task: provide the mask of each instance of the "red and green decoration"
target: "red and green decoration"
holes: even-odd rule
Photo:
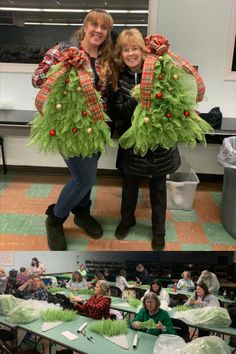
[[[168,50],[169,44],[167,39],[160,35],[154,35],[146,38],[145,43],[149,51],[144,63],[140,88],[140,100],[133,114],[131,127],[121,136],[120,141],[121,146],[126,149],[133,148],[135,153],[144,156],[149,149],[153,151],[160,146],[167,149],[174,147],[177,143],[181,143],[195,147],[197,142],[201,142],[206,144],[205,133],[213,133],[213,128],[196,113],[196,102],[203,100],[205,89],[204,84],[202,79],[193,66],[186,60],[176,55]],[[134,96],[137,97],[137,89],[134,89]]]
[[[89,157],[98,152],[104,152],[106,145],[115,146],[110,136],[110,130],[107,122],[110,121],[109,117],[104,113],[100,93],[95,90],[93,86],[91,75],[86,66],[87,60],[84,52],[75,48],[70,48],[61,53],[61,62],[53,67],[49,72],[47,81],[45,82],[37,96],[35,102],[36,107],[39,112],[32,123],[30,140],[30,144],[37,144],[41,151],[60,154],[65,158],[70,158],[78,156],[83,157]]]

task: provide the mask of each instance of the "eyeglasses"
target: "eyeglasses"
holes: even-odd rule
[[[132,53],[137,53],[141,50],[140,49],[139,47],[134,47],[129,49],[127,48],[123,48],[122,51],[123,53],[127,54],[131,52]]]

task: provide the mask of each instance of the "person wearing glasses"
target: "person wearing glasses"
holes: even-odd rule
[[[160,301],[155,293],[150,292],[144,296],[143,301],[143,308],[137,313],[132,321],[131,320],[130,326],[131,328],[144,332],[158,336],[161,334],[176,334],[175,330],[174,330],[172,322],[167,312],[160,308]],[[147,328],[142,328],[142,323],[147,321],[151,319],[155,322],[151,327]]]
[[[131,228],[136,224],[135,213],[138,197],[139,185],[142,178],[148,178],[152,216],[152,248],[155,250],[162,250],[165,246],[165,226],[167,202],[166,189],[166,175],[175,171],[180,166],[180,156],[177,148],[173,148],[169,150],[159,147],[154,151],[150,151],[144,156],[136,155],[132,148],[125,150],[119,144],[116,166],[122,174],[122,190],[121,213],[121,220],[115,231],[115,235],[117,239],[122,240],[127,236]],[[114,103],[110,110],[112,119],[114,122],[116,133],[119,137],[128,130],[131,125],[131,119],[138,102],[136,98],[131,96],[131,92],[136,85],[140,84],[142,75],[142,70],[147,51],[142,35],[137,29],[126,29],[120,33],[117,39],[114,55],[117,66],[118,76],[118,89],[114,94]]]
[[[26,300],[31,299],[43,301],[47,301],[48,299],[48,294],[44,284],[39,276],[33,276],[32,278],[28,279],[25,283],[20,286],[16,292],[16,296],[22,298]]]

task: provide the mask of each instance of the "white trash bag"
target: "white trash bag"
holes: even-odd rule
[[[181,350],[180,351],[185,348],[186,344],[184,340],[179,336],[171,334],[162,334],[160,335],[159,335],[155,343],[154,350],[154,354],[173,354],[174,352],[177,348]]]
[[[207,306],[202,308],[198,308],[186,311],[177,311],[177,312],[173,314],[173,318],[179,319],[184,321],[185,322],[190,325],[196,325],[212,326],[229,327],[231,324],[231,319],[227,310],[227,309],[221,307],[211,306]]]
[[[207,336],[198,338],[189,343],[185,343],[185,342],[181,337],[174,335],[166,335],[164,334],[159,336],[155,343],[154,350],[154,354],[214,354],[230,354],[231,351],[228,345],[220,338],[216,336]]]
[[[219,153],[217,157],[218,162],[225,167],[236,169],[236,137],[233,136],[233,137],[224,138],[222,146],[220,148]]]

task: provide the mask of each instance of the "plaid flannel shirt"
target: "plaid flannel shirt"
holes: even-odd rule
[[[82,304],[77,304],[75,305],[75,309],[82,315],[83,315],[96,319],[109,318],[110,316],[110,312],[111,298],[106,296],[101,296],[97,297],[96,295],[92,296],[86,301]]]
[[[47,74],[50,68],[54,65],[58,64],[61,60],[61,52],[67,48],[73,46],[68,42],[61,42],[47,51],[43,59],[40,63],[37,68],[34,72],[32,76],[32,85],[36,88],[41,88],[41,87],[47,79]],[[107,109],[107,100],[105,95],[106,89],[106,84],[99,82],[96,88],[101,94],[104,111],[108,110]],[[95,86],[95,79],[93,71],[90,63],[90,59],[89,54],[85,52],[88,58],[88,68],[89,68],[94,86]],[[97,74],[100,75],[101,70],[101,66],[99,60],[95,60],[95,66]],[[81,46],[80,49],[84,49]]]

